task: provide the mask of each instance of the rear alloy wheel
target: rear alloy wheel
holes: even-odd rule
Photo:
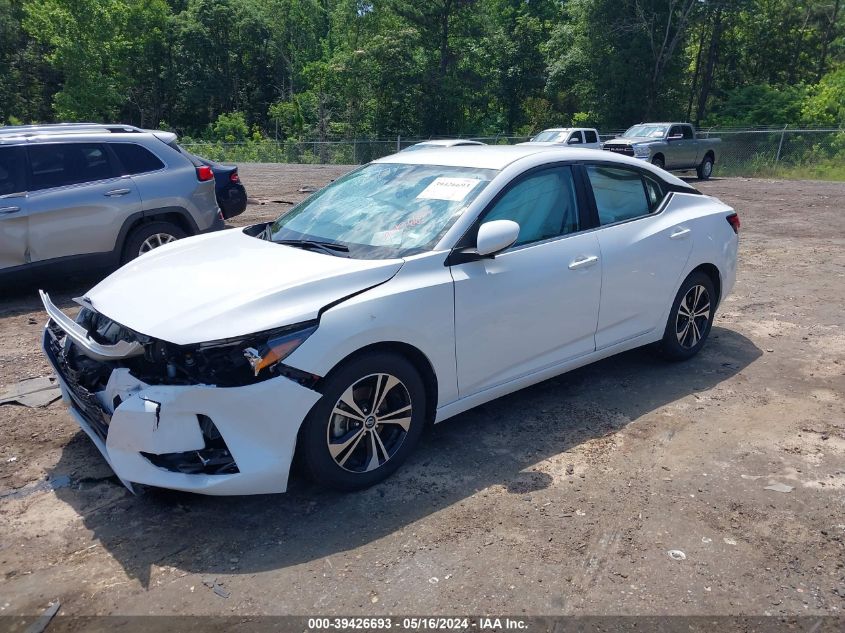
[[[699,180],[709,180],[712,175],[713,171],[714,163],[712,157],[708,155],[704,159],[701,164],[697,168],[697,176]]]
[[[695,355],[703,346],[709,334],[714,317],[716,297],[712,282],[708,276],[699,271],[690,275],[683,283],[673,303],[660,346],[661,353],[670,360],[685,360]]]
[[[425,417],[425,397],[423,383],[413,366],[402,357],[384,353],[372,353],[355,359],[330,374],[323,389],[323,396],[306,418],[301,435],[303,460],[313,478],[324,485],[341,490],[354,490],[368,487],[383,480],[398,468],[411,452],[421,433]]]
[[[178,226],[170,222],[164,221],[157,221],[147,224],[143,224],[131,232],[126,241],[123,254],[122,263],[125,263],[161,246],[186,237],[186,233]]]
[[[176,241],[176,237],[168,233],[155,233],[147,238],[141,245],[139,249],[139,255],[143,254],[158,247],[171,242]]]

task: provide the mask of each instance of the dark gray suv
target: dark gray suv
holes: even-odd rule
[[[125,125],[59,124],[53,125],[0,127],[0,279],[19,278],[22,274],[58,268],[62,272],[116,267],[156,247],[184,237],[223,228],[223,220],[216,201],[214,175],[211,169],[167,145],[177,139],[174,133],[139,129]]]

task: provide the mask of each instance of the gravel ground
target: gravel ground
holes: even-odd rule
[[[0,614],[35,614],[57,597],[65,614],[484,614],[843,614],[845,594],[845,184],[716,178],[700,187],[737,208],[743,223],[738,284],[721,308],[705,351],[687,364],[665,364],[646,351],[629,352],[489,403],[432,429],[403,470],[367,492],[343,495],[321,490],[296,475],[288,494],[240,498],[213,498],[149,489],[136,498],[123,488],[59,402],[42,409],[0,405]],[[45,318],[31,287],[0,296],[0,388],[25,377],[49,375],[37,342]],[[270,219],[306,195],[299,188],[322,185],[349,169],[341,166],[243,165],[240,173],[253,201],[235,226]],[[64,308],[96,280],[71,278],[45,284]],[[777,482],[793,487],[788,493],[766,489]],[[681,550],[686,558],[674,561],[668,551]]]

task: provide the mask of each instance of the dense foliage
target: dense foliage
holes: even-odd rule
[[[350,138],[445,134],[525,134],[551,124],[590,123],[612,130],[645,119],[688,119],[703,125],[845,125],[845,0],[0,0],[0,122],[71,120],[121,121],[148,127],[167,126],[186,134],[221,141],[273,138]]]

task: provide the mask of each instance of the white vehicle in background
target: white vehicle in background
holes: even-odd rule
[[[195,237],[162,246],[123,267],[76,301],[83,307],[74,322],[41,293],[49,318],[42,343],[73,415],[123,481],[209,494],[253,494],[285,491],[295,449],[313,478],[325,485],[350,491],[375,484],[397,469],[414,448],[424,427],[545,379],[632,348],[655,343],[669,360],[695,356],[707,339],[717,307],[735,284],[739,221],[734,210],[651,164],[607,152],[527,146],[465,147],[394,154],[355,170],[313,195],[274,222]]]
[[[432,139],[414,144],[401,150],[403,152],[416,151],[426,149],[444,148],[466,146],[478,146],[486,144],[478,141],[467,139]]]
[[[529,144],[549,146],[572,146],[581,148],[596,149],[602,149],[602,144],[600,141],[598,131],[593,128],[573,128],[552,128],[544,130],[525,143],[520,143],[520,145]]]

